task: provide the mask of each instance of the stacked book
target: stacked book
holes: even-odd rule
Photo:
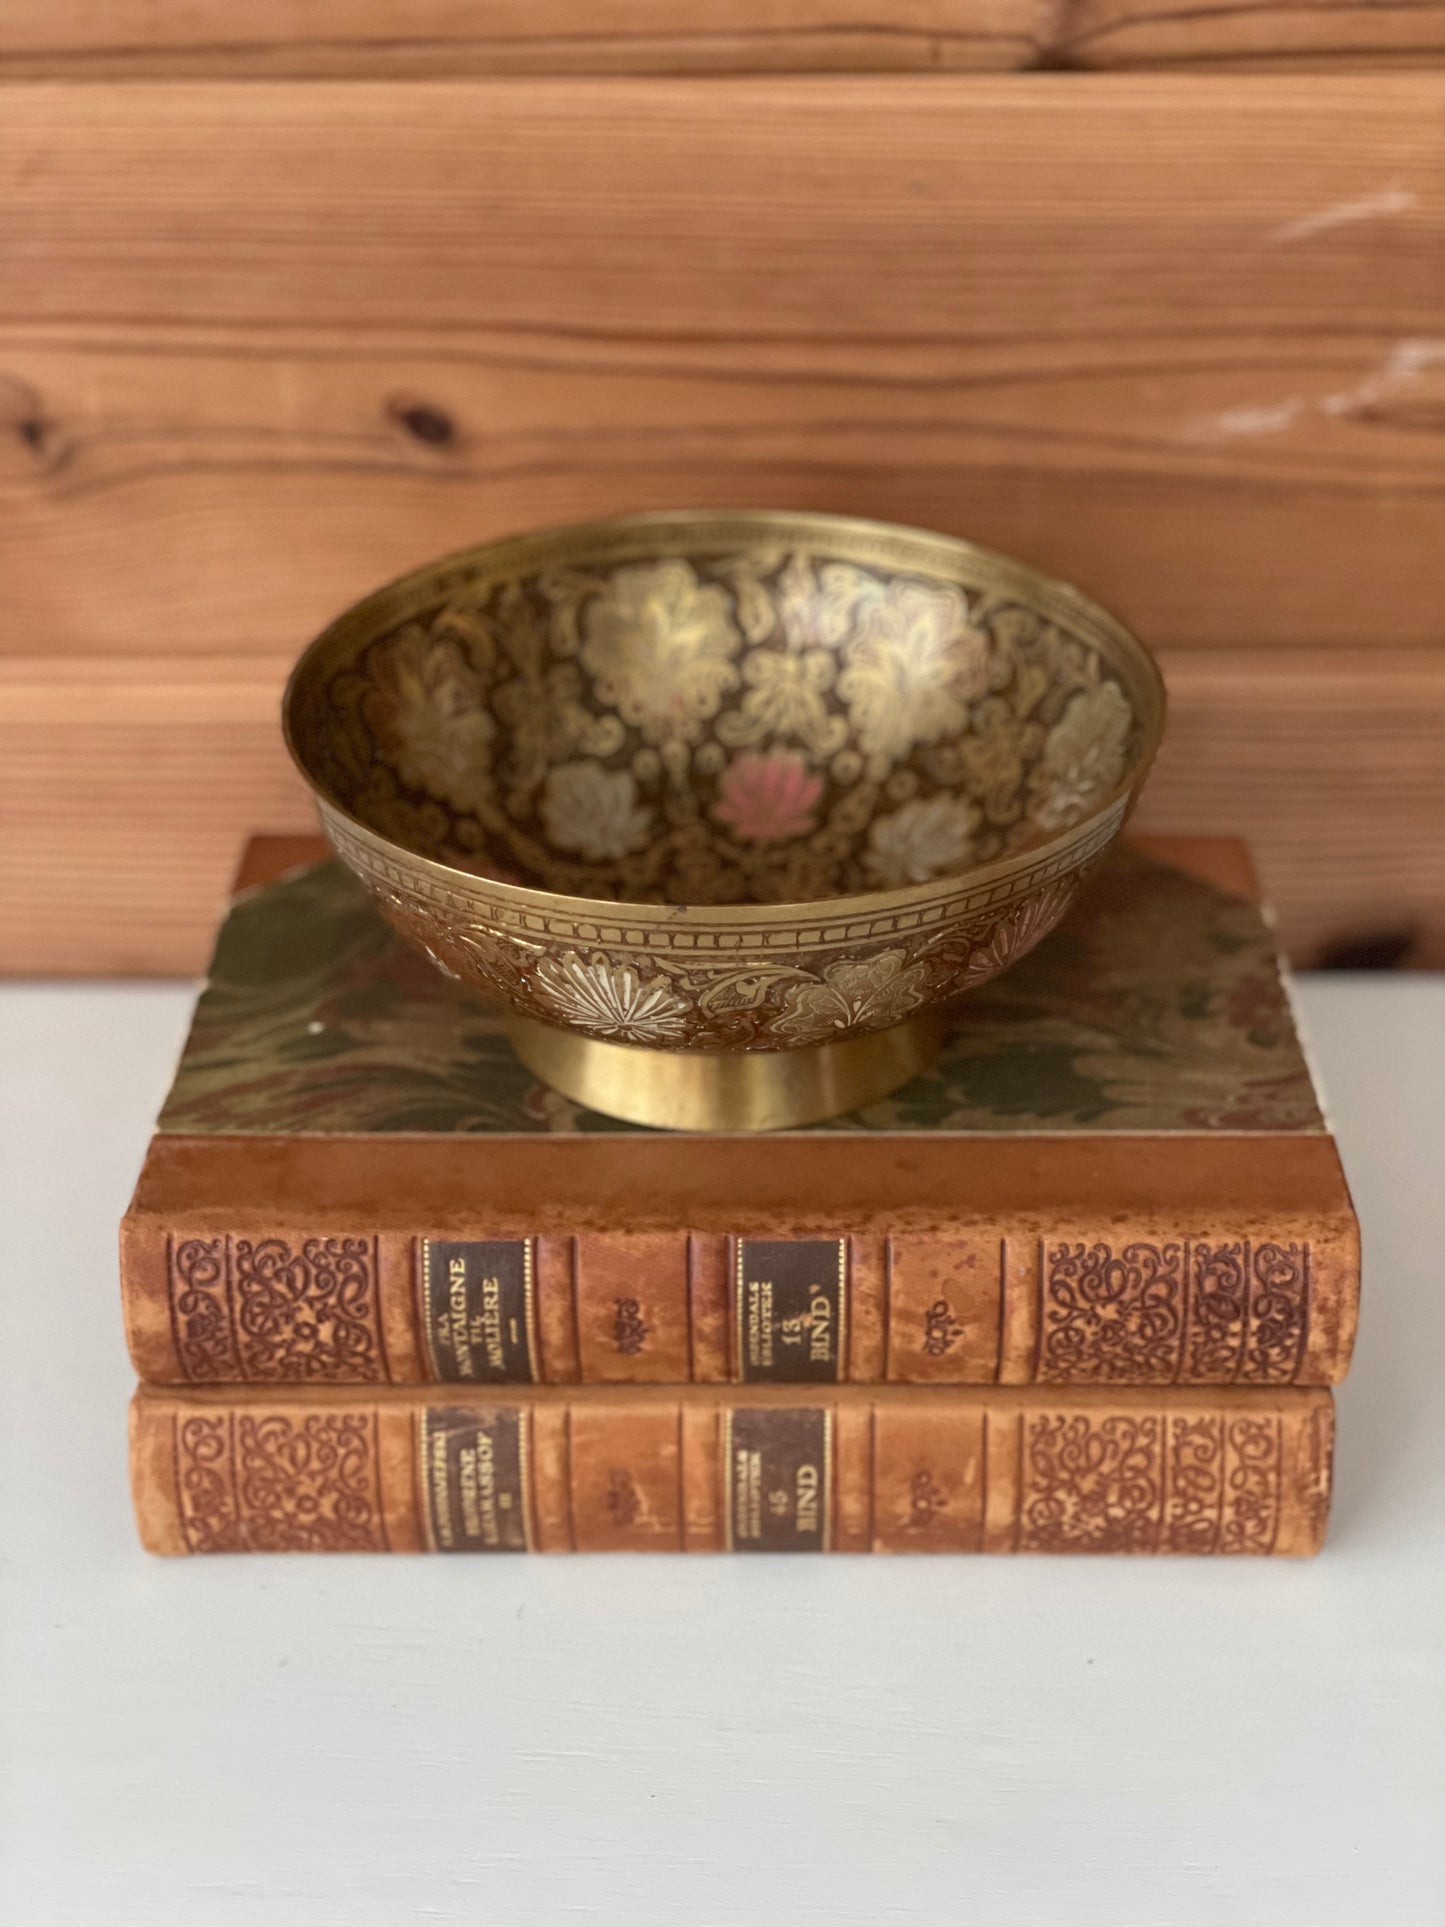
[[[509,1050],[500,1021],[391,934],[356,881],[316,844],[261,838],[251,845],[180,1064],[121,1232],[126,1330],[142,1385],[132,1409],[132,1481],[142,1539],[151,1550],[795,1550],[1313,1553],[1322,1542],[1330,1494],[1334,1385],[1347,1369],[1359,1305],[1359,1233],[1334,1143],[1322,1118],[1246,853],[1230,841],[1142,839],[1118,851],[1063,925],[1020,964],[964,1001],[953,1040],[932,1070],[868,1112],[785,1136],[713,1137],[645,1133],[585,1111],[538,1084]]]

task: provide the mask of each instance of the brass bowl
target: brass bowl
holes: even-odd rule
[[[1057,922],[1083,879],[1113,841],[1144,778],[1162,729],[1165,691],[1152,658],[1124,628],[1077,592],[958,539],[838,516],[717,511],[629,516],[499,541],[437,562],[372,595],[335,621],[301,657],[285,695],[286,738],[338,854],[372,890],[389,921],[448,973],[507,1005],[513,1044],[538,1075],[577,1100],[621,1118],[682,1128],[757,1129],[809,1123],[879,1097],[928,1061],[943,1035],[947,1000],[1003,970]]]

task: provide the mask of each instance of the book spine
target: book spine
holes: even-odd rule
[[[644,1388],[429,1395],[305,1392],[266,1396],[138,1392],[131,1411],[131,1477],[142,1541],[164,1554],[242,1551],[860,1551],[1313,1554],[1323,1540],[1330,1493],[1333,1415],[1330,1393],[913,1391],[737,1388]]]
[[[154,1384],[837,1383],[1322,1386],[1343,1378],[1354,1336],[1359,1286],[1358,1228],[1353,1218],[1205,1223],[1095,1221],[910,1223],[839,1236],[823,1225],[788,1239],[719,1232],[585,1230],[570,1236],[531,1236],[523,1226],[370,1229],[322,1224],[179,1225],[132,1213],[121,1230],[127,1334],[139,1377]]]

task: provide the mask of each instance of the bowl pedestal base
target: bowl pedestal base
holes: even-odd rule
[[[723,1053],[668,1051],[588,1038],[524,1016],[506,1017],[509,1040],[527,1066],[556,1090],[593,1110],[634,1123],[683,1131],[749,1132],[797,1128],[837,1116],[878,1100],[928,1065],[940,1048],[949,1026],[943,1017],[926,1012],[896,1026],[859,1037],[788,1050]]]

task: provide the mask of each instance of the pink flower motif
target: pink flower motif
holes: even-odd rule
[[[730,826],[739,839],[750,842],[778,841],[807,835],[815,827],[814,811],[822,791],[822,778],[809,772],[801,758],[793,753],[781,752],[766,756],[750,752],[737,757],[724,773],[713,815]]]

